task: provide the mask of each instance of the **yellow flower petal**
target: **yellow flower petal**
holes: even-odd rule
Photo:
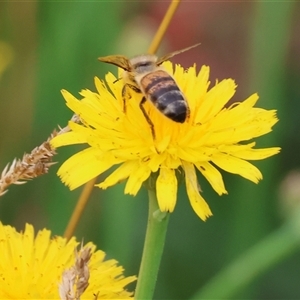
[[[225,188],[221,173],[213,166],[209,163],[207,162],[203,162],[201,163],[196,163],[195,165],[197,168],[208,181],[214,189],[219,195],[223,194],[227,194],[227,192]]]
[[[147,165],[142,164],[140,165],[139,165],[135,172],[129,175],[128,180],[125,187],[125,194],[127,194],[136,195],[140,188],[143,182],[147,179],[148,179],[151,173],[151,171]]]
[[[173,211],[175,207],[177,196],[177,180],[175,175],[175,171],[172,169],[161,167],[160,172],[156,182],[157,197],[160,210],[164,212],[173,212]]]
[[[183,162],[183,167],[185,174],[186,187],[188,196],[193,209],[194,209],[195,213],[204,221],[210,216],[212,215],[212,214],[208,205],[202,197],[201,198],[200,192],[200,188],[197,179],[194,167],[191,163]]]
[[[243,145],[225,145],[220,148],[221,151],[242,159],[247,160],[259,160],[264,159],[280,152],[280,148],[278,147],[269,148],[261,149],[254,149],[251,147],[255,146],[255,143],[249,143],[251,144]]]
[[[100,182],[102,183],[95,185],[103,189],[105,189],[116,184],[117,183],[121,182],[127,178],[138,169],[139,166],[137,162],[133,161],[129,161],[124,163],[119,167],[102,182]]]
[[[229,79],[228,80],[224,80],[207,92],[206,96],[201,106],[201,110],[199,110],[197,115],[195,119],[195,122],[205,123],[215,116],[224,106],[231,98],[234,95],[236,86],[233,80]]]
[[[98,149],[92,148],[88,148],[74,155],[65,162],[59,170],[58,173],[64,183],[69,186],[71,190],[74,189],[99,175],[111,167],[111,165],[118,162],[114,157],[110,157],[109,153],[102,154]]]
[[[250,163],[246,161],[227,154],[218,154],[213,157],[212,162],[222,169],[230,173],[237,174],[245,178],[254,182],[254,183],[258,183],[258,181],[262,179],[262,175],[260,171],[254,166]]]
[[[84,134],[88,129],[79,125],[74,123],[74,124],[70,122],[69,126],[73,129],[73,131],[64,133],[63,135],[58,135],[54,137],[51,141],[51,143],[52,147],[56,148],[57,144],[59,146],[65,145],[78,144],[87,143],[86,134]]]

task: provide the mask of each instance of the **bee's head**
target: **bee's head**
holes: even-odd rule
[[[156,65],[157,60],[157,56],[148,54],[146,55],[142,55],[134,57],[131,60],[130,58],[130,62],[132,69],[131,71],[135,73],[136,75],[141,74],[142,74],[153,71],[156,68],[157,64]]]

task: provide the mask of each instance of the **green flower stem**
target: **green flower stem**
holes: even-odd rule
[[[220,272],[207,284],[197,293],[190,299],[232,299],[233,296],[259,277],[261,275],[265,273],[272,267],[281,262],[299,249],[300,243],[300,211],[297,211],[286,223],[273,233],[272,233],[259,243],[246,252],[226,268]]]
[[[149,200],[149,209],[147,229],[144,246],[142,258],[135,295],[135,300],[144,300],[153,298],[154,291],[158,273],[164,246],[167,228],[169,217],[169,213],[162,213],[159,209],[156,196],[156,192],[153,188],[148,190]]]

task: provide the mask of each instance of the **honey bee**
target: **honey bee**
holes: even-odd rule
[[[189,118],[189,107],[185,97],[174,79],[161,65],[163,62],[176,55],[189,50],[199,45],[199,43],[190,47],[170,53],[160,58],[159,59],[156,55],[148,54],[136,56],[130,59],[122,55],[114,55],[97,58],[102,62],[109,63],[117,66],[123,69],[124,71],[122,78],[124,82],[122,93],[124,108],[124,113],[126,110],[126,96],[131,97],[127,90],[129,88],[138,93],[142,93],[143,96],[139,105],[145,117],[151,128],[153,138],[155,138],[154,126],[143,105],[148,98],[163,115],[176,122],[183,123]]]

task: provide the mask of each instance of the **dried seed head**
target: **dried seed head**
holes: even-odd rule
[[[57,131],[55,129],[48,139],[39,146],[33,149],[30,154],[24,154],[22,159],[14,159],[10,166],[7,164],[1,174],[0,179],[0,196],[4,195],[7,191],[8,186],[12,184],[22,184],[26,183],[26,181],[47,173],[48,173],[49,168],[56,162],[52,162],[52,158],[56,153],[55,149],[50,146],[50,140],[54,137],[60,134],[70,131],[70,128],[67,126]],[[71,120],[74,122],[80,122],[78,115],[73,115]]]
[[[59,287],[59,291],[60,299],[65,300],[79,300],[81,296],[89,285],[89,280],[90,274],[88,264],[90,260],[91,256],[91,248],[88,247],[84,248],[81,244],[81,248],[79,252],[75,248],[75,262],[73,266],[69,269],[65,271],[62,276],[62,281]]]

